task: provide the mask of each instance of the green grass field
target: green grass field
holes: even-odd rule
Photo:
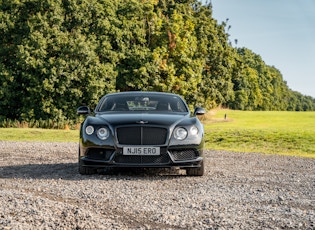
[[[206,138],[206,147],[209,149],[228,150],[244,152],[257,152],[275,154],[292,155],[315,158],[315,112],[297,112],[275,111],[244,111],[222,110],[208,112],[203,122],[205,126]],[[227,119],[224,120],[225,114]]]
[[[240,152],[258,152],[272,154],[294,155],[298,156],[315,158],[315,112],[306,112],[250,111],[218,110],[214,110],[209,112],[206,116],[202,118],[205,128],[206,149],[239,151]],[[77,142],[79,139],[79,130],[55,130],[43,129],[21,128],[0,128],[0,140],[37,141],[68,142]],[[226,113],[228,119],[223,119]]]
[[[79,140],[79,130],[65,130],[49,129],[27,128],[0,128],[0,140],[26,141],[36,141],[57,142],[78,142]]]

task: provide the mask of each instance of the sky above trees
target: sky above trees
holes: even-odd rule
[[[213,17],[220,22],[224,21],[229,18],[228,24],[232,26],[228,32],[232,41],[234,46],[242,47],[246,47],[261,55],[266,64],[273,65],[281,71],[284,79],[292,90],[298,91],[305,95],[309,95],[315,98],[315,70],[314,66],[315,60],[315,1],[311,0],[295,1],[297,0],[267,0],[263,1],[241,0],[211,0],[213,7]],[[238,39],[237,45],[233,40]],[[206,0],[201,1],[206,3]]]

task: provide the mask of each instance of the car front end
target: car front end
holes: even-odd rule
[[[98,169],[104,169],[117,167],[160,168],[176,167],[186,169],[187,174],[199,176],[203,175],[204,160],[203,153],[204,142],[203,137],[204,133],[203,126],[196,116],[191,117],[189,112],[173,112],[149,111],[109,111],[103,112],[98,108],[103,105],[101,101],[94,116],[88,116],[82,124],[80,132],[79,159],[79,172],[82,174],[91,174],[96,173]],[[153,105],[146,103],[147,107],[150,111]],[[90,112],[85,108],[85,115]]]

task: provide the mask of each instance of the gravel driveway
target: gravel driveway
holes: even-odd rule
[[[206,156],[206,174],[202,177],[187,177],[181,171],[169,170],[151,170],[121,171],[111,175],[80,176],[77,171],[77,143],[0,142],[0,229],[69,229],[232,229],[315,229],[315,159],[310,159],[251,153],[239,153],[219,151],[207,151]]]

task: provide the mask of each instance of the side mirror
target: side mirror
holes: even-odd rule
[[[87,106],[80,106],[77,110],[77,114],[80,115],[84,115],[92,113],[91,112],[89,107]]]
[[[206,110],[200,107],[196,107],[194,111],[194,115],[196,116],[197,115],[204,115],[206,111],[204,111]]]

